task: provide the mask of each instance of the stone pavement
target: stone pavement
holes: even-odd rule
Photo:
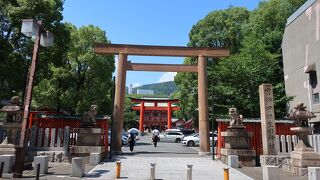
[[[237,170],[251,177],[256,180],[262,180],[263,175],[262,174],[262,168],[260,167],[244,167],[240,168],[237,168]],[[286,172],[285,172],[280,169],[279,174],[279,179],[284,180],[308,180],[308,176],[300,176]]]
[[[106,180],[115,179],[115,171],[116,165],[115,161],[120,159],[121,163],[121,179],[136,180],[145,180],[150,179],[150,163],[155,161],[156,165],[155,172],[156,179],[170,180],[174,180],[187,179],[187,164],[193,164],[192,172],[193,180],[207,180],[211,179],[222,180],[223,178],[223,168],[228,167],[219,161],[214,161],[208,156],[201,157],[181,158],[167,157],[169,158],[161,157],[147,157],[125,156],[119,156],[111,161],[105,162],[97,166],[88,172],[85,176],[86,179],[97,179]],[[230,180],[250,180],[253,179],[244,174],[234,169],[230,168],[229,173]]]

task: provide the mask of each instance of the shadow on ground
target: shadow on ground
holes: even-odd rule
[[[86,175],[85,177],[96,178],[100,177],[109,172],[111,170],[96,170],[92,172],[91,173]]]

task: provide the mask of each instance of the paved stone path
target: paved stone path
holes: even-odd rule
[[[112,161],[106,162],[97,166],[88,172],[85,177],[87,179],[99,179],[104,180],[115,179],[116,160],[121,160],[121,179],[136,180],[145,180],[150,179],[150,163],[155,161],[156,165],[156,179],[167,180],[174,180],[187,179],[187,164],[191,164],[194,165],[192,169],[193,180],[205,180],[214,179],[219,180],[223,179],[223,168],[228,167],[219,161],[215,161],[211,160],[209,156],[195,158],[195,157],[188,158],[158,157],[146,157],[124,156],[118,156],[117,159],[113,159]],[[253,179],[244,174],[232,168],[228,170],[230,174],[229,176],[231,180],[250,180]]]

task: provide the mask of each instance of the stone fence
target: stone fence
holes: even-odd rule
[[[38,127],[34,125],[29,129],[28,130],[28,136],[26,141],[28,149],[29,150],[53,150],[58,151],[56,150],[68,152],[70,146],[75,145],[75,141],[77,134],[72,132],[72,128],[71,130],[69,126],[67,126],[64,128],[36,128]]]
[[[298,140],[296,135],[276,135],[276,148],[279,156],[280,155],[285,155],[289,156],[289,153],[294,150],[294,146],[298,143]],[[312,147],[314,147],[315,152],[320,153],[320,133],[319,135],[315,134],[316,135],[309,135],[309,141]]]

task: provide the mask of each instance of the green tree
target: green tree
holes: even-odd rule
[[[92,103],[96,103],[99,107],[99,113],[111,114],[112,105],[111,100],[112,74],[114,70],[114,56],[99,56],[94,53],[94,43],[109,43],[109,42],[104,31],[97,27],[91,25],[82,27],[78,29],[74,26],[70,24],[66,24],[67,27],[70,32],[70,39],[71,39],[68,52],[63,58],[64,60],[60,66],[53,63],[49,64],[49,77],[42,80],[35,88],[36,100],[38,103],[54,105],[80,114],[88,110]]]
[[[286,104],[290,97],[285,97],[284,88],[282,66],[282,58],[280,49],[283,32],[287,18],[306,1],[300,0],[296,1],[290,0],[285,0],[281,1],[275,0],[261,2],[257,8],[251,12],[241,8],[231,8],[219,11],[214,11],[198,22],[192,29],[190,33],[190,46],[218,47],[229,47],[232,55],[228,58],[214,59],[208,59],[208,71],[209,107],[213,107],[213,117],[226,115],[229,107],[234,106],[238,108],[241,114],[248,117],[259,117],[259,106],[258,86],[263,83],[272,83],[274,87],[275,105],[276,117],[282,117],[286,111]],[[197,78],[191,73],[179,73],[175,79],[180,91],[180,98],[184,101],[181,105],[185,109],[196,102],[196,94],[194,89],[197,85]],[[188,59],[184,60],[186,64],[191,64],[195,63],[195,59]],[[186,98],[193,94],[193,99]]]
[[[223,10],[214,11],[208,14],[205,18],[201,20],[195,25],[192,28],[189,35],[190,39],[188,46],[199,47],[228,47],[231,49],[231,53],[235,53],[239,52],[240,48],[242,47],[241,43],[243,38],[244,38],[241,30],[243,25],[246,24],[249,18],[249,11],[244,8],[235,7]],[[197,100],[197,73],[178,73],[175,78],[175,81],[178,86],[179,92],[179,96],[182,112],[185,119],[195,119],[197,123],[198,116],[197,107],[198,107]],[[183,64],[197,64],[196,59],[192,58],[186,58]],[[217,59],[208,59],[208,67],[215,66]],[[209,83],[209,89],[212,85],[210,82]]]
[[[33,43],[30,38],[27,38],[19,32],[21,25],[21,19],[31,18],[43,21],[43,26],[54,33],[56,28],[60,25],[60,21],[62,20],[63,0],[48,0],[44,1],[32,0],[2,0],[0,3],[0,70],[0,99],[4,98],[8,98],[18,93],[21,95],[25,87],[26,76],[32,53]],[[52,58],[49,60],[56,59],[54,54],[50,53]],[[41,52],[47,51],[50,52],[49,49],[41,49]],[[45,63],[39,62],[40,66]],[[63,46],[55,48],[64,48]]]
[[[131,102],[130,98],[125,98],[125,102],[124,117],[124,127],[127,129],[131,129],[129,128],[136,127],[138,123],[139,122],[135,119],[137,118],[137,114],[136,111],[134,111],[130,108],[135,104]]]

